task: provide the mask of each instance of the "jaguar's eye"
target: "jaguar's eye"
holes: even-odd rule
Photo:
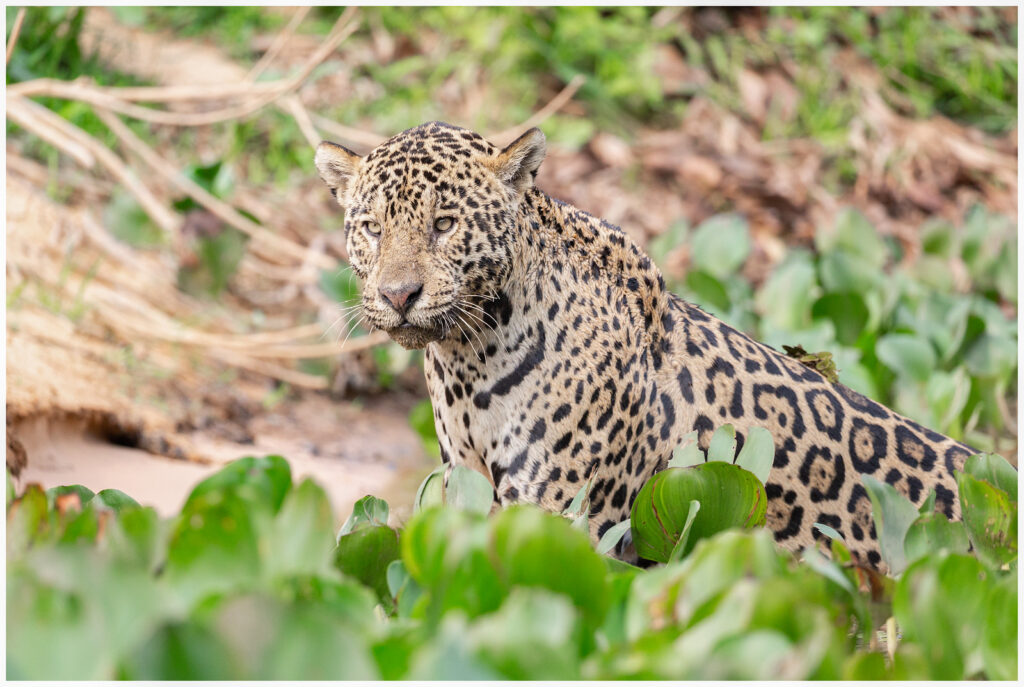
[[[367,220],[362,223],[363,229],[368,233],[374,236],[379,236],[381,229],[380,225],[375,222]]]
[[[449,231],[454,225],[454,220],[449,217],[443,217],[436,220],[434,226],[435,231],[439,233],[443,233]]]

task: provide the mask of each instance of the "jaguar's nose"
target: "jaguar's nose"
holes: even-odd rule
[[[380,286],[379,291],[380,295],[400,314],[404,316],[408,310],[412,308],[414,303],[421,294],[423,285],[422,283],[405,283],[407,284]]]

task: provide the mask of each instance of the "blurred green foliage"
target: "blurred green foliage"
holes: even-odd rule
[[[948,523],[929,499],[919,513],[888,484],[870,483],[876,523],[890,567],[899,564],[900,577],[884,577],[857,566],[838,533],[822,525],[819,546],[794,554],[778,549],[760,522],[742,523],[749,503],[706,504],[701,534],[682,547],[689,525],[667,531],[638,520],[631,531],[639,550],[669,536],[661,546],[681,552],[665,564],[643,570],[596,553],[585,533],[572,520],[523,504],[487,516],[494,494],[486,477],[458,465],[443,484],[441,468],[425,480],[412,518],[401,529],[390,526],[388,503],[369,495],[360,500],[337,533],[326,494],[311,479],[294,485],[287,460],[270,456],[236,460],[195,487],[178,515],[165,519],[115,489],[95,493],[79,485],[43,490],[31,484],[16,496],[8,474],[7,539],[7,675],[13,679],[621,679],[1016,679],[1017,533],[993,538],[992,517],[1016,523],[1016,472],[999,456],[973,456],[966,473],[995,498],[975,503],[961,496],[966,521]],[[710,449],[707,462],[669,469],[675,483],[697,487],[711,470],[729,494],[756,476]],[[668,521],[682,523],[694,502],[659,502]],[[897,633],[887,635],[888,654],[872,635],[893,616]],[[968,540],[985,555],[966,554]],[[648,483],[637,500],[653,492]]]

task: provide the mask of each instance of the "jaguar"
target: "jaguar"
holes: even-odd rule
[[[589,479],[591,537],[595,539],[626,518],[644,481],[666,467],[675,447],[694,429],[705,451],[716,426],[733,424],[740,449],[751,428],[764,426],[774,437],[774,463],[767,485],[767,523],[780,546],[796,551],[821,537],[815,522],[835,528],[864,565],[884,570],[863,474],[891,484],[918,506],[934,491],[937,509],[953,520],[960,517],[955,474],[974,451],[962,443],[924,427],[746,335],[669,291],[661,272],[639,246],[618,227],[547,195],[534,183],[547,146],[543,132],[533,127],[502,149],[471,130],[432,121],[400,133],[363,156],[325,140],[316,149],[315,168],[344,212],[345,243],[351,266],[362,282],[361,310],[366,322],[404,347],[423,350],[425,374],[443,461],[480,471],[492,484],[500,506],[527,501],[560,513]]]

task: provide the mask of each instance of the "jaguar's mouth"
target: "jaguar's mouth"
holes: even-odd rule
[[[407,349],[419,349],[434,341],[444,338],[446,331],[438,326],[420,326],[404,320],[398,326],[385,330],[392,339]]]

